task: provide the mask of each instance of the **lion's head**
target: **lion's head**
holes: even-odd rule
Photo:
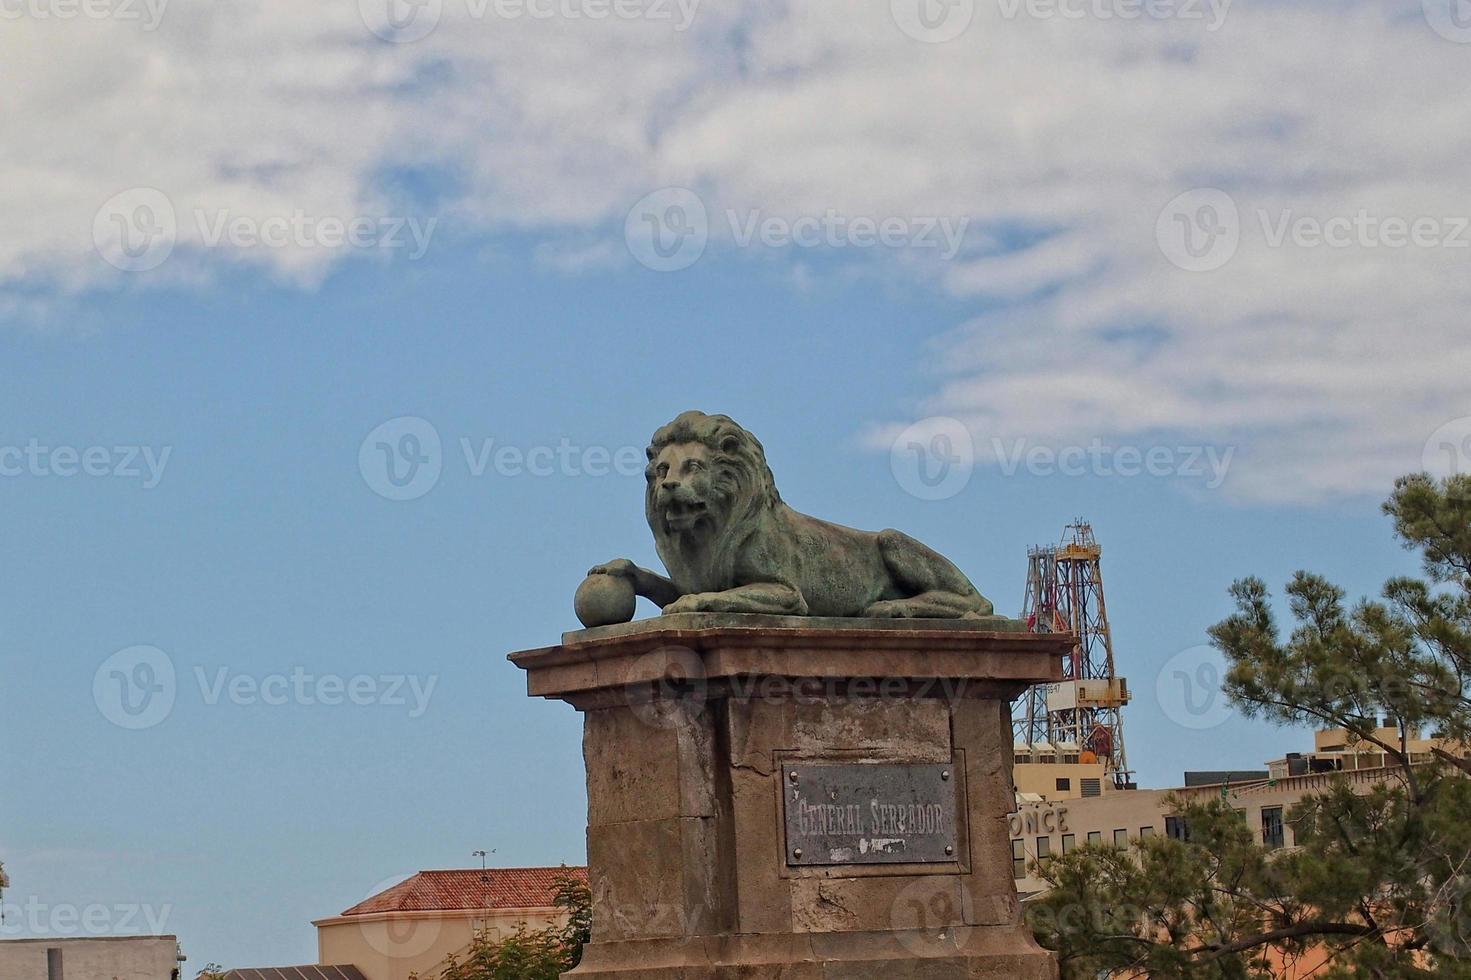
[[[660,555],[675,582],[696,592],[727,588],[741,543],[756,529],[766,512],[781,501],[759,441],[727,416],[688,411],[656,431],[647,450],[646,515]]]

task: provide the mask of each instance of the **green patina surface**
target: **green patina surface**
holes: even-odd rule
[[[648,450],[646,516],[667,576],[640,567],[625,558],[594,566],[588,576],[615,576],[670,614],[697,612],[890,619],[973,619],[992,616],[993,606],[955,565],[934,550],[897,530],[861,531],[802,514],[781,501],[759,440],[729,418],[690,410],[655,432]],[[576,603],[578,616],[589,627],[628,621],[631,615],[624,590],[584,584]]]

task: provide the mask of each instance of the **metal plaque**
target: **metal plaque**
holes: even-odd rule
[[[958,814],[955,771],[951,764],[788,764],[781,771],[784,806],[786,858],[787,866],[859,865],[914,863],[954,863],[958,852]]]

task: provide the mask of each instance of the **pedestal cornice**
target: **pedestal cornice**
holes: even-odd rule
[[[708,685],[743,677],[774,677],[795,681],[877,681],[918,685],[936,681],[969,682],[969,693],[1012,698],[1029,685],[1061,680],[1061,657],[1072,647],[1072,635],[1028,633],[1024,622],[998,617],[970,620],[887,620],[692,613],[656,617],[617,625],[567,632],[559,645],[516,652],[508,658],[527,672],[528,695],[579,702],[593,695],[668,681],[672,662]]]

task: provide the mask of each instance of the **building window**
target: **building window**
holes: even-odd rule
[[[1176,816],[1165,816],[1165,835],[1170,838],[1181,841],[1189,841],[1189,835],[1188,822],[1184,817]]]
[[[1128,847],[1128,834],[1126,829],[1116,829],[1113,833],[1114,846],[1121,849]]]
[[[1060,792],[1066,792],[1071,790],[1071,778],[1056,778],[1056,790]]]
[[[1061,840],[1061,851],[1064,855],[1070,853],[1075,847],[1075,834],[1063,834]]]
[[[1097,778],[1081,778],[1080,782],[1081,797],[1090,798],[1101,796],[1101,780]]]
[[[1262,807],[1262,840],[1267,849],[1272,850],[1283,848],[1285,842],[1282,807]]]
[[[55,947],[46,949],[47,961],[47,980],[64,980],[63,965],[63,949]]]
[[[1026,877],[1026,858],[1023,840],[1017,839],[1012,841],[1013,878],[1018,880]]]
[[[1092,845],[1100,845],[1102,840],[1101,832],[1097,831],[1088,832],[1086,840],[1087,844]]]
[[[1155,834],[1155,828],[1152,826],[1144,826],[1139,828],[1139,838],[1142,839],[1153,837]]]
[[[1050,837],[1038,837],[1036,840],[1036,855],[1039,862],[1043,860],[1051,857],[1050,841]]]

